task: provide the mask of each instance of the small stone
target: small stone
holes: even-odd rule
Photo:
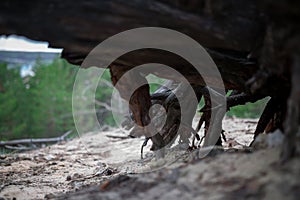
[[[110,175],[114,172],[112,170],[108,168],[105,173],[105,175]]]
[[[72,180],[71,176],[69,174],[66,178],[66,181],[68,181]]]
[[[44,158],[48,161],[52,161],[51,160],[55,159],[55,156],[51,155],[50,153],[48,156],[47,154]]]

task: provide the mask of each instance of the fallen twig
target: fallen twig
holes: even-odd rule
[[[8,141],[0,141],[0,147],[4,147],[9,146],[9,147],[13,145],[31,144],[38,143],[49,143],[56,142],[65,141],[67,136],[72,133],[72,130],[71,130],[61,135],[63,136],[58,137],[48,138],[42,138],[20,139]]]

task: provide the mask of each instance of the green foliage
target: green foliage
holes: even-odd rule
[[[20,133],[30,129],[29,122],[31,117],[27,114],[31,111],[27,108],[29,107],[24,106],[24,98],[31,98],[29,94],[28,94],[21,78],[20,79],[19,71],[15,69],[8,70],[5,64],[1,64],[0,69],[0,79],[2,84],[5,91],[0,94],[0,124],[1,140],[3,136],[20,135]],[[23,113],[20,117],[19,115],[19,111]]]
[[[165,83],[166,80],[167,82],[167,79],[163,79],[151,74],[146,77],[148,82],[151,84],[149,84],[150,88],[150,93],[153,93],[154,92]]]
[[[55,60],[52,64],[48,65],[37,63],[34,67],[35,76],[22,78],[21,79],[19,69],[8,69],[3,63],[1,66],[0,79],[6,92],[0,94],[0,135],[1,140],[6,139],[33,137],[47,137],[59,135],[66,131],[74,128],[72,114],[72,106],[71,101],[73,84],[77,68],[69,64],[63,60]],[[65,117],[67,113],[71,114]]]
[[[78,69],[78,66],[74,66],[62,59],[58,59],[50,64],[45,64],[38,60],[33,68],[36,76],[20,78],[20,71],[17,66],[12,69],[8,69],[5,63],[0,65],[0,80],[6,92],[0,93],[0,140],[34,137],[51,137],[60,135],[69,130],[75,130],[72,112],[72,98],[73,86]],[[99,85],[96,92],[96,100],[104,104],[110,105],[111,94],[113,90],[110,81],[110,75],[107,70],[103,76],[103,80]],[[100,124],[115,125],[111,113],[105,107],[97,105],[91,104],[87,113],[90,114],[92,106],[96,106],[96,110],[99,111],[98,116]],[[86,120],[85,125],[91,127],[96,127],[89,118],[85,118],[86,115],[83,111],[82,118]],[[87,89],[87,92],[93,92],[88,90],[89,86],[83,85],[82,90]]]
[[[246,105],[242,105],[231,108],[229,112],[228,111],[227,116],[235,116],[241,118],[259,118],[261,115],[265,106],[268,101],[269,98],[265,98],[263,99],[258,101],[254,103],[247,103]]]
[[[64,60],[57,60],[49,65],[42,64],[38,65],[34,68],[35,72],[35,76],[31,78],[29,82],[31,94],[35,97],[32,101],[32,120],[35,124],[33,133],[45,133],[48,135],[61,134],[67,130],[74,129],[74,125],[72,115],[72,90],[75,77],[78,68],[69,64]]]

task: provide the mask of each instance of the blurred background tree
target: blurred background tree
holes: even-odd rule
[[[19,71],[15,68],[9,70],[6,64],[1,64],[0,69],[0,79],[4,90],[0,94],[0,127],[1,139],[17,137],[21,137],[22,135],[26,135],[31,132],[33,127],[29,125],[32,120],[31,110],[31,106],[26,105],[32,101],[33,97],[29,94],[29,90],[27,90]]]
[[[0,94],[0,140],[7,140],[20,138],[43,137],[61,136],[66,131],[75,129],[72,112],[72,91],[78,67],[70,64],[62,59],[55,59],[51,64],[47,64],[37,61],[33,68],[34,76],[20,76],[20,66],[8,67],[8,65],[3,63],[0,66],[0,78],[3,90]],[[98,101],[108,104],[112,90],[108,85],[100,85],[96,97]],[[114,125],[113,120],[109,119],[111,117],[110,111],[102,109],[102,114],[106,116],[101,118],[106,119],[103,123],[106,123],[110,125]],[[103,77],[108,80],[111,79],[107,71]]]

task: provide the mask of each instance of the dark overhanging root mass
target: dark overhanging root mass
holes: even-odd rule
[[[180,143],[188,143],[188,139],[190,136],[192,134],[199,139],[200,139],[196,131],[192,127],[192,120],[196,110],[197,104],[191,105],[189,101],[189,94],[184,91],[183,90],[181,95],[185,97],[183,102],[179,102],[178,98],[181,98],[174,94],[174,90],[178,90],[182,87],[182,84],[177,84],[172,82],[168,82],[156,91],[152,96],[152,103],[155,104],[157,103],[162,105],[165,108],[167,116],[166,117],[166,121],[161,131],[160,131],[155,135],[151,138],[153,144],[151,148],[153,150],[157,150],[162,148],[165,146],[170,146],[174,141],[177,136],[177,131],[180,138]],[[164,142],[158,140],[160,137],[163,138]],[[186,109],[181,110],[181,106],[185,106]],[[183,114],[186,118],[181,118]],[[183,104],[185,105],[180,105],[180,103]],[[185,113],[180,113],[183,111]],[[184,121],[180,121],[183,119]]]
[[[176,88],[176,83],[170,81],[165,85],[163,86],[151,95],[151,100],[152,104],[160,104],[164,106],[167,111],[167,115],[168,115],[166,123],[163,129],[157,134],[152,137],[147,137],[141,147],[141,157],[143,157],[143,149],[147,144],[150,138],[153,144],[151,150],[155,151],[160,149],[166,145],[170,145],[174,140],[176,136],[175,134],[178,129],[178,123],[180,123],[180,119],[181,115],[180,111],[180,107],[177,99],[170,88],[171,87]],[[184,131],[189,133],[193,135],[193,141],[190,149],[200,148],[199,147],[206,135],[209,128],[210,119],[212,110],[211,105],[209,93],[206,87],[201,86],[195,89],[199,101],[203,96],[205,103],[204,107],[199,111],[203,113],[195,130],[193,129],[190,120],[189,124],[183,123]],[[242,105],[248,102],[254,102],[264,97],[257,95],[252,95],[241,93],[237,91],[233,91],[230,96],[226,97],[227,103],[227,110],[230,110],[230,108],[238,105]],[[226,138],[224,134],[224,130],[221,130],[219,138],[216,145],[222,146],[222,138],[225,142]],[[205,134],[201,139],[198,134],[203,124],[204,122],[204,128]],[[199,144],[197,147],[195,144],[195,139],[199,140]],[[184,143],[188,143],[190,142],[184,139],[181,141]],[[193,116],[196,113],[192,113]]]
[[[180,123],[180,107],[177,99],[170,88],[163,86],[150,96],[152,104],[160,104],[164,106],[167,111],[167,115],[168,115],[166,123],[163,129],[157,134],[151,137],[146,138],[141,147],[141,158],[143,158],[143,149],[151,138],[153,144],[150,150],[156,151],[174,142],[176,130],[178,132],[178,123]],[[284,96],[285,97],[271,97],[264,110],[260,118],[255,131],[255,139],[261,132],[271,132],[278,128],[283,130],[283,122],[284,122],[287,110],[285,102],[288,97]],[[205,86],[197,90],[199,99],[203,97],[205,104],[201,110],[202,114],[195,130],[193,129],[190,120],[190,124],[184,123],[185,132],[189,132],[189,136],[193,135],[194,138],[190,149],[200,148],[200,145],[205,137],[209,126],[209,122],[212,109],[210,99],[208,94],[205,90]],[[254,102],[265,97],[261,95],[251,95],[243,93],[234,90],[230,95],[226,97],[227,103],[227,110],[238,105],[243,105],[249,102]],[[216,144],[221,146],[222,142],[221,137],[225,142],[226,140],[223,129]],[[200,138],[198,134],[204,123],[204,136]],[[285,152],[293,152],[293,146],[292,144]],[[195,139],[199,140],[199,145],[195,146]],[[184,138],[181,142],[188,142]],[[291,153],[284,153],[290,156]],[[292,143],[290,140],[288,143]],[[172,83],[173,85],[177,84]]]
[[[180,105],[178,105],[178,100],[172,91],[172,89],[176,89],[179,84],[169,81],[155,92],[151,96],[151,100],[152,104],[159,104],[163,105],[167,112],[167,118],[166,123],[161,131],[155,135],[151,137],[146,137],[146,138],[141,147],[141,158],[143,158],[143,149],[151,138],[152,144],[151,150],[156,151],[162,148],[167,145],[170,146],[174,141],[176,137],[176,133],[179,128],[180,119],[181,115],[180,109]],[[212,110],[210,98],[208,90],[206,87],[199,87],[194,90],[197,92],[198,100],[200,100],[203,96],[205,104],[204,107],[199,111],[203,113],[195,130],[192,127],[192,119],[187,123],[183,123],[184,130],[179,130],[187,132],[188,136],[179,141],[183,143],[189,143],[187,139],[192,133],[194,138],[190,149],[200,148],[200,145],[205,137],[209,128],[210,119]],[[257,96],[253,96],[238,92],[234,91],[231,95],[227,97],[227,110],[234,106],[238,105],[242,105],[248,102],[255,102],[263,97]],[[223,129],[216,144],[217,145],[222,146],[222,138],[225,142],[226,140]],[[204,135],[201,139],[198,134],[204,122]],[[199,144],[197,147],[195,144],[195,139],[199,140]],[[194,116],[195,112],[191,112],[191,115]],[[196,111],[196,107],[192,109]],[[133,131],[137,131],[134,128]]]
[[[167,113],[166,122],[161,130],[153,136],[147,137],[141,147],[141,158],[143,155],[143,150],[150,138],[152,143],[151,150],[156,151],[172,145],[178,135],[175,133],[179,132],[180,139],[180,143],[184,143],[188,144],[189,142],[188,138],[193,135],[194,137],[193,141],[190,147],[190,149],[200,148],[202,141],[207,135],[211,118],[211,113],[213,109],[217,109],[217,107],[212,108],[208,89],[216,93],[213,89],[202,86],[192,86],[197,96],[198,102],[203,96],[205,104],[201,110],[202,114],[195,131],[192,126],[192,120],[198,105],[191,105],[186,112],[189,113],[189,120],[187,121],[181,122],[181,115],[186,113],[181,113],[181,105],[173,91],[181,87],[181,83],[173,81],[169,81],[152,94],[149,97],[152,105],[159,104],[163,106]],[[283,122],[286,121],[287,107],[288,92],[278,96],[273,95],[267,104],[258,122],[254,135],[254,140],[260,133],[267,132],[271,132],[279,128],[280,130],[288,129],[283,126]],[[231,108],[238,105],[243,105],[249,102],[254,102],[267,96],[263,95],[257,94],[250,94],[234,90],[230,95],[226,97],[227,105],[227,112]],[[222,146],[222,139],[226,140],[223,129],[216,144]],[[148,114],[146,109],[139,114],[140,119],[143,120],[147,119]],[[286,155],[292,155],[294,151],[292,144],[290,148],[285,147],[285,151],[290,153],[282,153]],[[198,132],[204,123],[204,136],[200,139]],[[199,140],[199,146],[195,145],[195,139]],[[146,131],[142,129],[133,129],[133,131],[142,131]],[[140,92],[144,93],[149,89],[145,88]],[[181,123],[183,128],[179,129],[179,124]],[[137,135],[146,135],[144,132]],[[287,143],[293,143],[289,139]],[[183,93],[183,95],[189,95]],[[184,102],[187,104],[190,102]]]

